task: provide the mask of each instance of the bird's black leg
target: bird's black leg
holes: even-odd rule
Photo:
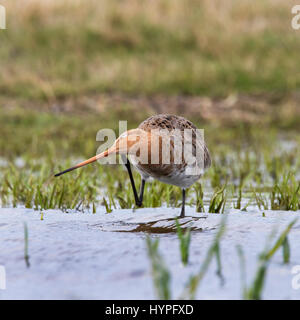
[[[179,217],[182,218],[186,217],[185,216],[185,189],[182,189],[182,204],[181,213]]]
[[[131,166],[129,160],[127,159],[126,163],[125,161],[125,166],[127,169],[131,183],[134,195],[136,205],[140,207],[142,205],[143,195],[144,190],[145,180],[142,180],[140,195],[139,198],[137,192],[135,185],[134,179],[132,173]]]
[[[144,189],[145,185],[145,181],[142,177],[140,189],[139,202],[140,206],[142,205],[143,199]]]

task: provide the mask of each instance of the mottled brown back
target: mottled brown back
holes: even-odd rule
[[[143,121],[139,126],[139,128],[145,130],[145,131],[149,131],[153,129],[167,129],[170,131],[176,129],[184,130],[185,129],[197,129],[195,125],[190,121],[182,117],[174,115],[166,114],[159,114],[150,117]]]
[[[159,114],[150,117],[143,121],[139,126],[139,128],[145,131],[150,131],[154,129],[168,129],[169,131],[177,129],[181,130],[188,129],[196,130],[197,128],[192,122],[188,120],[183,117],[178,116],[169,114]],[[207,147],[205,143],[204,146],[204,167],[206,168],[210,167],[211,163],[211,160],[209,152]]]

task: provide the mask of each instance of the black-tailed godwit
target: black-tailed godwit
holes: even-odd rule
[[[91,158],[55,175],[56,177],[73,170],[111,155],[121,155],[124,164],[128,171],[135,199],[136,205],[141,206],[143,201],[144,187],[147,179],[151,177],[165,183],[181,187],[182,191],[182,205],[180,217],[185,217],[185,190],[198,180],[206,169],[211,166],[211,160],[209,152],[203,138],[203,135],[199,137],[197,128],[191,121],[179,116],[164,114],[159,114],[151,117],[142,122],[137,129],[129,130],[120,135],[120,136],[109,149]],[[141,176],[141,183],[139,196],[136,189],[130,162],[131,162]],[[187,136],[184,132],[188,132]]]

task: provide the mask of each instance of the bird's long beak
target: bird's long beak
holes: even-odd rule
[[[76,165],[59,173],[55,174],[55,178],[61,175],[74,170],[81,167],[106,157],[112,154],[127,154],[129,149],[137,142],[134,139],[129,141],[127,136],[123,136],[125,137],[119,137],[113,145],[107,150],[95,156]],[[140,138],[137,134],[136,139]]]
[[[74,166],[59,173],[55,174],[55,177],[57,177],[61,175],[74,170],[96,161],[99,159],[107,157],[110,153],[109,150],[107,150],[95,156],[80,163]]]

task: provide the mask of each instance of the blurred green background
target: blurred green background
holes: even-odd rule
[[[131,121],[132,127],[149,115],[162,112],[176,113],[189,117],[200,125],[237,126],[246,123],[252,126],[271,125],[286,129],[299,127],[300,43],[300,32],[291,28],[291,9],[296,1],[259,0],[229,1],[207,0],[159,0],[155,1],[139,0],[61,1],[57,0],[47,1],[28,0],[22,2],[14,0],[3,1],[7,11],[7,29],[0,32],[0,96],[2,141],[0,155],[14,157],[14,152],[21,153],[28,150],[28,140],[35,136],[35,140],[62,138],[62,131],[67,131],[70,116],[75,118],[71,125],[79,135],[88,132],[84,139],[89,140],[91,133],[89,129],[97,114],[95,126],[112,125],[119,119]],[[24,146],[14,149],[15,141],[7,151],[7,139],[14,139]],[[73,134],[66,138],[71,145]],[[27,137],[26,129],[31,133]]]

